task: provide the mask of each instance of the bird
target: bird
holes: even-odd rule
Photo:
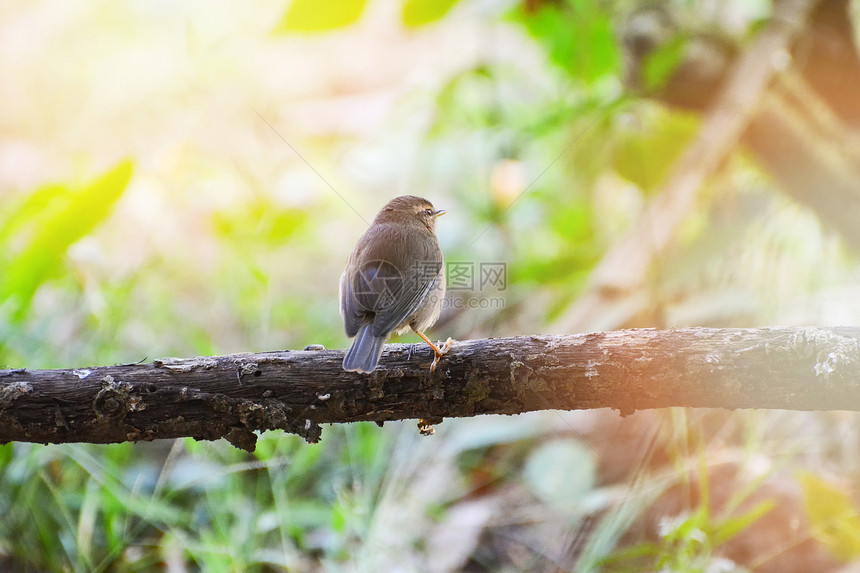
[[[422,332],[436,323],[441,310],[445,292],[444,259],[435,234],[436,219],[447,211],[437,209],[426,199],[410,195],[395,197],[385,205],[359,240],[349,257],[340,281],[340,309],[347,336],[354,339],[343,360],[343,368],[347,371],[370,373],[377,367],[385,342],[392,333],[400,334],[411,329],[433,349],[435,356],[430,368],[433,373],[441,357],[450,349],[453,340],[449,338],[441,349]]]

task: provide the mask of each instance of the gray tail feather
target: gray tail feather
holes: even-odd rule
[[[387,337],[374,337],[371,333],[371,323],[361,327],[345,357],[343,363],[343,370],[370,373],[376,368],[384,346]]]

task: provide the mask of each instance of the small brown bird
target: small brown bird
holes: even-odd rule
[[[379,212],[371,225],[358,242],[350,256],[340,282],[340,307],[347,335],[355,338],[343,361],[345,371],[371,372],[376,368],[385,343],[392,332],[400,334],[410,328],[434,349],[435,357],[431,370],[435,370],[440,357],[450,349],[451,339],[440,349],[421,332],[433,325],[439,317],[445,292],[445,280],[443,258],[435,233],[435,219],[446,212],[435,209],[428,200],[414,196],[401,196],[392,200]]]

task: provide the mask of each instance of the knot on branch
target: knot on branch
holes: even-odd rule
[[[93,409],[99,419],[123,420],[128,412],[145,409],[145,405],[138,396],[132,395],[133,386],[128,383],[114,380],[112,376],[108,375],[103,378],[103,386],[93,400]]]

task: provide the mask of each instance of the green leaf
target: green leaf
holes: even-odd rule
[[[542,426],[529,417],[487,417],[478,419],[462,418],[449,421],[458,429],[446,437],[445,448],[452,452],[460,453],[471,450],[516,442],[533,438],[546,430]]]
[[[8,443],[0,446],[0,469],[6,470],[5,469],[12,460],[14,455],[14,443]]]
[[[55,210],[57,206],[68,200],[70,191],[66,186],[51,184],[40,188],[30,194],[17,206],[13,206],[5,220],[0,221],[0,245],[4,245],[8,240],[12,236],[23,227],[40,217],[44,217],[48,211]]]
[[[850,495],[846,492],[811,473],[803,473],[798,477],[803,491],[806,510],[809,516],[813,536],[827,546],[835,556],[846,561],[852,561],[860,557],[860,517]]]
[[[458,0],[406,0],[402,13],[403,22],[406,26],[413,27],[421,26],[435,21],[440,19],[448,13]]]
[[[63,267],[63,260],[69,247],[92,231],[107,215],[110,209],[126,188],[132,174],[132,162],[123,161],[95,182],[85,188],[76,190],[61,186],[51,186],[40,189],[21,205],[10,218],[10,225],[17,234],[8,236],[0,235],[0,245],[5,253],[12,253],[3,263],[5,267],[0,273],[0,301],[11,301],[12,316],[17,320],[23,318],[31,300],[39,286],[59,274]],[[10,244],[22,243],[14,252]]]
[[[564,3],[544,3],[534,12],[522,7],[517,16],[527,29],[543,46],[551,61],[565,70],[574,78],[590,84],[608,75],[620,75],[622,59],[613,26],[614,14],[603,3],[596,0],[569,0]]]
[[[300,209],[285,209],[270,203],[259,201],[237,208],[232,208],[214,212],[212,221],[215,231],[222,238],[231,243],[252,244],[256,242],[272,246],[287,241],[296,235],[304,226],[308,219],[307,211]]]
[[[715,545],[721,545],[733,537],[747,528],[774,508],[776,503],[772,500],[768,499],[757,504],[749,511],[742,515],[729,518],[722,522],[717,529],[714,536],[714,541]]]
[[[679,36],[661,46],[646,58],[642,74],[643,85],[650,90],[656,90],[662,88],[671,77],[683,60],[687,42],[685,38]]]
[[[276,33],[308,32],[321,32],[347,26],[356,22],[362,14],[366,5],[366,0],[294,0],[275,30]]]
[[[645,191],[652,191],[665,180],[674,164],[695,134],[698,123],[693,116],[654,109],[646,111],[638,116],[639,123],[620,133],[614,146],[612,159],[613,165],[618,174],[634,183]]]
[[[563,513],[571,514],[577,512],[581,500],[596,484],[596,464],[594,452],[577,440],[556,440],[543,445],[529,456],[524,471],[525,483],[538,498]]]

